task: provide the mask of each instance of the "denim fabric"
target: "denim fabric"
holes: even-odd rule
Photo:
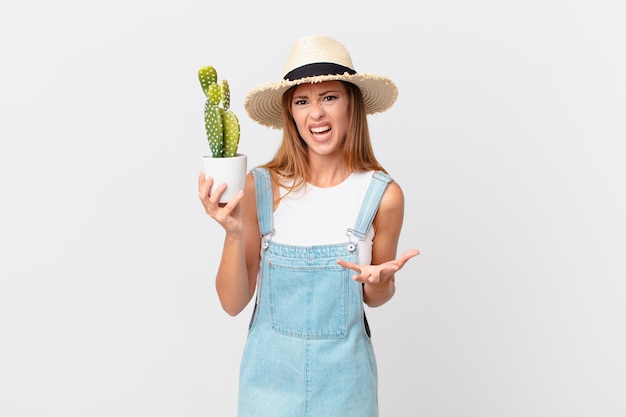
[[[337,258],[358,263],[358,246],[347,238],[346,242],[307,247],[285,245],[271,241],[273,203],[267,170],[253,169],[257,191],[257,206],[262,237],[261,265],[257,297],[240,368],[238,415],[242,417],[378,417],[377,371],[374,351],[366,326],[363,306],[362,285],[351,279],[353,272],[336,265]],[[353,229],[347,231],[352,236],[364,236],[370,226],[389,178],[385,175],[375,175],[360,213]]]

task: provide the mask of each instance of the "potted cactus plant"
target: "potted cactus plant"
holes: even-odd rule
[[[204,173],[206,177],[213,176],[214,184],[210,192],[222,183],[226,183],[227,187],[220,199],[220,203],[226,203],[236,195],[244,186],[247,167],[247,155],[238,153],[240,133],[240,125],[237,117],[230,107],[230,87],[228,81],[223,78],[218,84],[218,77],[216,69],[211,66],[204,66],[198,70],[198,77],[206,98],[204,109],[204,116],[206,137],[212,154],[203,156]]]

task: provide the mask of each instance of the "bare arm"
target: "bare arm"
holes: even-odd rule
[[[228,314],[234,316],[241,312],[251,300],[255,291],[260,255],[260,238],[256,210],[256,201],[253,176],[248,173],[244,190],[225,205],[217,202],[224,189],[219,187],[215,191],[210,197],[208,193],[213,182],[212,178],[204,179],[202,172],[199,177],[199,197],[207,213],[223,227],[225,231],[224,244],[221,258],[216,277],[216,289],[223,308]]]
[[[364,283],[364,302],[371,307],[376,307],[382,305],[392,298],[395,292],[395,272],[401,269],[409,259],[419,254],[417,249],[405,251],[400,258],[396,259],[397,249],[400,233],[402,227],[404,211],[404,197],[400,186],[393,181],[386,190],[373,223],[375,234],[373,241],[371,265],[360,265],[342,261],[337,261],[340,265],[354,270],[358,273],[353,276],[355,280]]]

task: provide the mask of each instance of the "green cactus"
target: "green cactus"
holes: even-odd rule
[[[222,80],[220,84],[217,83],[218,78],[215,68],[211,66],[204,66],[198,72],[198,76],[203,90],[207,98],[204,109],[204,118],[207,137],[212,154],[214,158],[225,157],[232,157],[236,155],[238,147],[240,135],[240,125],[237,117],[230,107],[230,88],[227,80]],[[222,107],[219,106],[221,101]]]

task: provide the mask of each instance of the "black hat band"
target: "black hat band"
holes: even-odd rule
[[[357,73],[356,71],[348,67],[333,63],[325,63],[314,63],[305,65],[294,69],[286,74],[283,78],[284,80],[289,81],[316,76],[335,75],[340,75],[346,73],[346,72],[352,75]]]

